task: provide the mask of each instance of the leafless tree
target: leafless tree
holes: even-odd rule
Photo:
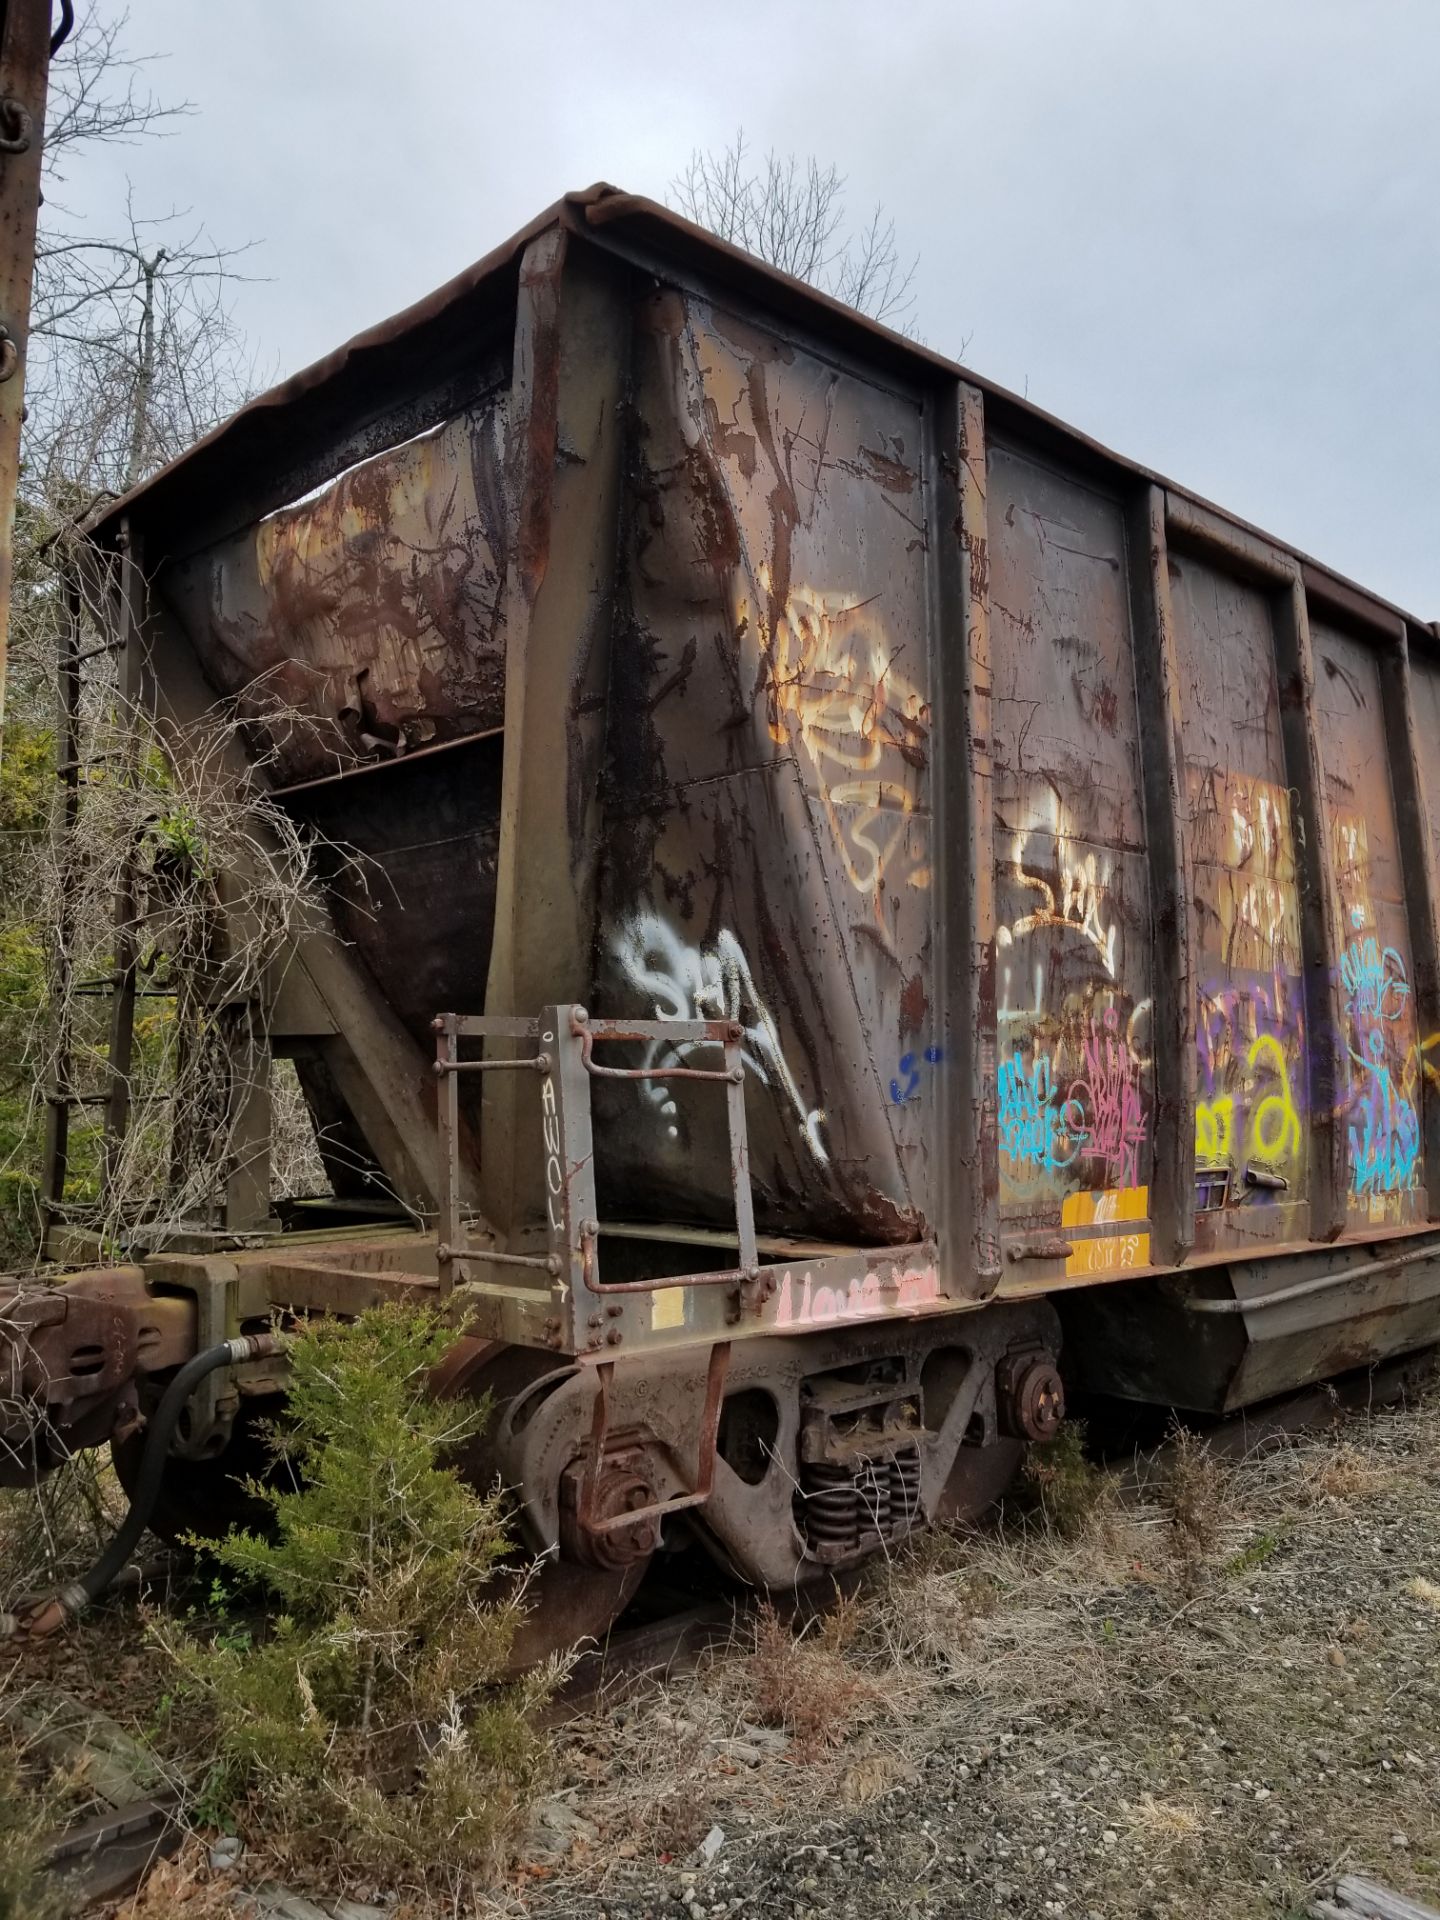
[[[239,251],[214,243],[194,216],[167,210],[151,218],[130,201],[118,231],[98,229],[65,203],[66,175],[78,155],[164,136],[189,106],[161,103],[146,85],[148,63],[126,52],[127,16],[88,0],[81,23],[52,66],[16,541],[4,823],[0,831],[0,944],[6,953],[47,951],[43,980],[0,981],[0,1046],[16,1056],[17,1084],[0,1087],[0,1135],[12,1142],[4,1166],[21,1194],[38,1151],[40,1090],[108,1073],[109,1005],[86,984],[115,973],[117,875],[156,851],[149,868],[166,883],[146,910],[147,1021],[128,1077],[132,1123],[113,1152],[108,1191],[121,1211],[160,1193],[180,1211],[204,1209],[224,1168],[233,1065],[216,1067],[217,995],[201,937],[214,915],[212,867],[238,865],[264,841],[251,800],[225,793],[213,752],[188,753],[172,765],[150,722],[120,699],[104,637],[87,608],[83,655],[88,658],[75,725],[74,755],[88,770],[67,832],[47,834],[44,799],[18,783],[40,784],[50,755],[57,663],[67,620],[53,562],[70,537],[66,528],[100,498],[127,491],[244,401],[252,380],[229,304]],[[276,860],[259,862],[270,930],[251,952],[263,970],[286,916],[301,911],[308,883],[299,842],[286,842]],[[304,1103],[292,1073],[277,1086],[287,1187],[323,1182]],[[71,1165],[82,1190],[102,1161],[96,1106],[75,1108]],[[183,876],[165,826],[193,820],[181,831]],[[16,1217],[9,1237],[23,1244],[35,1221]],[[223,718],[205,739],[225,738]]]
[[[147,85],[150,62],[127,51],[128,14],[90,5],[52,66],[45,141],[43,206],[37,252],[16,544],[10,684],[12,710],[43,725],[55,655],[55,598],[44,554],[58,530],[100,496],[122,494],[243,402],[252,384],[250,365],[228,303],[243,251],[215,244],[195,218],[172,210],[143,216],[130,200],[120,231],[99,231],[65,202],[67,177],[78,156],[165,136],[191,107],[159,100]]]
[[[194,219],[174,210],[143,218],[131,202],[120,233],[96,233],[65,207],[66,165],[79,153],[165,135],[190,106],[159,102],[146,85],[147,62],[126,51],[127,13],[105,16],[91,11],[59,54],[52,71],[45,149],[45,199],[37,252],[25,466],[26,493],[33,507],[56,503],[71,511],[77,494],[125,491],[239,404],[249,388],[249,367],[229,310],[229,294],[243,250],[216,245]]]
[[[672,203],[687,217],[731,243],[885,323],[908,333],[913,331],[915,260],[907,265],[899,248],[894,222],[878,204],[865,225],[853,226],[847,215],[844,178],[833,165],[769,151],[761,161],[753,158],[742,129],[722,151],[695,149],[685,169],[671,181]]]
[[[234,277],[233,254],[207,242],[199,229],[177,231],[173,218],[141,222],[130,209],[128,232],[115,237],[49,237],[45,243],[44,303],[37,303],[41,361],[32,408],[27,475],[43,494],[53,495],[56,484],[122,493],[187,446],[243,401],[250,386],[242,342],[229,313],[227,283]]]

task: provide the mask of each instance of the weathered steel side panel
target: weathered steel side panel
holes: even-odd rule
[[[1431,942],[1440,946],[1440,818],[1440,654],[1411,650],[1410,662],[1421,789],[1428,827],[1430,892],[1434,922]],[[1424,1098],[1432,1111],[1440,1107],[1440,1003],[1440,980],[1430,982],[1433,996],[1419,1039],[1420,1068],[1424,1083]],[[1430,1170],[1432,1188],[1436,1182],[1437,1168],[1432,1164]],[[1440,1216],[1440,1207],[1432,1207],[1432,1217]]]
[[[1169,570],[1181,665],[1181,703],[1196,918],[1196,1250],[1202,1252],[1258,1240],[1305,1239],[1309,1230],[1306,1030],[1296,849],[1280,717],[1271,596],[1205,560],[1172,552]]]
[[[662,287],[638,308],[634,404],[637,424],[628,513],[629,616],[616,635],[610,705],[610,771],[598,977],[603,1010],[655,1018],[731,1017],[746,1029],[752,1164],[759,1218],[795,1230],[874,1240],[913,1238],[928,1210],[929,1174],[923,1157],[940,1058],[931,1015],[929,773],[931,756],[923,413],[917,401],[861,379],[697,297]],[[620,1208],[684,1203],[722,1216],[729,1203],[717,1102],[658,1084],[609,1089],[601,1177]]]
[[[1011,1257],[1064,1258],[1067,1273],[1101,1272],[1147,1264],[1152,1153],[1151,920],[1124,518],[1119,502],[1050,465],[992,443],[989,459],[990,582],[994,721],[998,1072],[1001,1221]],[[1050,1252],[1058,1231],[1069,1253]]]
[[[205,671],[220,693],[239,696],[240,717],[263,726],[275,750],[278,782],[299,781],[503,724],[505,652],[503,582],[507,539],[503,486],[504,393],[496,391],[436,429],[353,467],[308,499],[271,514],[233,538],[162,571],[160,587],[193,635]]]
[[[630,276],[551,229],[533,238],[521,256],[507,419],[508,542],[505,557],[505,740],[493,949],[474,958],[488,1014],[529,1019],[546,1004],[593,1004],[594,936],[599,879],[605,739],[624,471],[628,442]],[[480,1170],[486,1213],[507,1238],[544,1236],[549,1206],[536,1088],[522,1074],[482,1074],[485,1141]]]
[[[1422,1222],[1426,1215],[1420,1109],[1421,1060],[1413,987],[1414,970],[1403,864],[1390,779],[1377,648],[1312,618],[1315,699],[1337,899],[1339,968],[1346,1076],[1339,1101],[1346,1151],[1348,1225],[1351,1229]]]
[[[319,784],[292,798],[291,810],[324,838],[319,852],[338,932],[362,960],[396,1014],[426,1051],[433,1046],[431,1023],[438,1008],[471,1015],[483,1011],[486,965],[492,942],[497,878],[502,743],[489,736],[439,754],[416,756],[353,779]]]
[[[1410,661],[1417,735],[1420,748],[1420,772],[1429,830],[1432,872],[1440,877],[1440,656],[1412,650]]]

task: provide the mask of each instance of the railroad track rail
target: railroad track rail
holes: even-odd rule
[[[177,1816],[178,1797],[167,1795],[141,1799],[96,1815],[69,1828],[54,1837],[46,1848],[45,1866],[65,1908],[73,1913],[124,1894],[139,1883],[155,1862],[178,1849],[184,1830]]]

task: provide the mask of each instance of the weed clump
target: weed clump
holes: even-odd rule
[[[1023,1469],[1023,1480],[1038,1505],[1047,1526],[1064,1539],[1079,1538],[1106,1492],[1106,1478],[1085,1455],[1085,1424],[1081,1421],[1067,1422],[1052,1440],[1028,1448]]]
[[[507,1683],[507,1660],[523,1600],[495,1575],[508,1546],[499,1492],[479,1495],[444,1459],[482,1424],[486,1409],[433,1398],[429,1375],[455,1335],[424,1310],[386,1305],[352,1322],[315,1320],[294,1340],[288,1418],[276,1444],[296,1472],[290,1490],[254,1481],[250,1490],[272,1510],[272,1533],[238,1532],[210,1548],[227,1577],[282,1610],[266,1636],[229,1632],[206,1644],[194,1635],[155,1629],[215,1718],[221,1775],[206,1795],[213,1806],[228,1797],[246,1822],[294,1855],[429,1885],[492,1877],[507,1857],[546,1766],[546,1749],[530,1718],[555,1678],[552,1670]]]
[[[798,1635],[767,1605],[760,1609],[749,1673],[753,1712],[762,1724],[781,1728],[792,1737],[798,1757],[812,1759],[842,1739],[859,1707],[876,1692],[872,1684],[845,1656],[859,1629],[858,1607],[853,1597],[843,1599]]]
[[[1170,1467],[1163,1486],[1163,1500],[1175,1553],[1181,1588],[1189,1596],[1198,1590],[1206,1560],[1216,1545],[1223,1519],[1224,1479],[1222,1469],[1205,1440],[1179,1424],[1170,1435]]]

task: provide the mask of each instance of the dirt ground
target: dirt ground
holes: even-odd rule
[[[970,1537],[930,1540],[797,1642],[774,1628],[669,1686],[573,1725],[562,1737],[562,1777],[537,1829],[547,1848],[496,1914],[547,1916],[814,1916],[1007,1915],[1052,1919],[1296,1915],[1340,1872],[1353,1868],[1422,1899],[1440,1892],[1440,1402],[1355,1420],[1229,1465],[1187,1448],[1155,1487],[1128,1500],[1115,1473],[1070,1538],[1033,1517]]]
[[[928,1537],[800,1635],[763,1618],[690,1672],[581,1714],[557,1730],[555,1778],[506,1885],[445,1912],[541,1920],[702,1920],[702,1916],[1012,1916],[1050,1920],[1300,1915],[1338,1873],[1356,1869],[1420,1899],[1440,1899],[1440,1398],[1416,1405],[1354,1418],[1230,1463],[1186,1445],[1138,1492],[1122,1471],[1062,1476],[1040,1490],[1047,1502],[975,1533]],[[305,1888],[311,1907],[254,1896],[268,1868],[262,1839],[219,1847],[209,1829],[123,1910],[128,1920],[264,1912],[310,1920],[342,1891],[365,1910],[403,1917],[439,1914],[390,1887]],[[148,1736],[165,1723],[167,1703],[123,1613],[80,1632],[51,1672],[122,1720]]]

